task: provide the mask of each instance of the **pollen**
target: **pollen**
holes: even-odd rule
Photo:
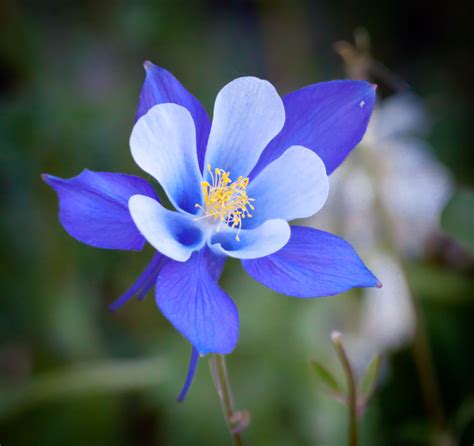
[[[232,228],[238,228],[236,240],[240,241],[239,235],[242,227],[242,221],[246,218],[252,218],[251,211],[255,210],[253,205],[254,199],[247,196],[246,189],[249,183],[249,178],[239,176],[234,182],[230,177],[230,173],[218,168],[212,170],[209,164],[207,168],[210,175],[211,182],[205,181],[201,182],[204,201],[204,207],[196,203],[196,207],[203,209],[204,215],[198,219],[205,218],[209,218],[218,222],[218,226],[217,231],[219,232],[224,224]]]

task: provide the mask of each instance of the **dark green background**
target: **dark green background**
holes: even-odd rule
[[[152,254],[148,247],[141,253],[103,251],[82,245],[67,235],[57,220],[57,197],[39,180],[42,171],[69,178],[85,168],[141,174],[129,154],[128,140],[144,75],[142,63],[146,58],[172,71],[211,111],[214,96],[223,85],[237,76],[252,74],[272,80],[282,94],[313,82],[344,77],[344,67],[331,45],[339,39],[351,40],[354,28],[364,26],[371,34],[373,55],[423,96],[432,98],[428,104],[435,123],[430,138],[436,156],[450,168],[459,187],[473,187],[472,119],[474,98],[472,53],[472,7],[469,2],[397,1],[256,2],[250,1],[22,1],[3,0],[0,6],[0,129],[2,204],[1,232],[0,369],[0,445],[197,445],[230,444],[205,359],[201,363],[187,402],[179,405],[175,401],[186,372],[189,347],[157,311],[151,294],[144,303],[131,302],[117,314],[108,313],[107,304],[128,287]],[[330,329],[351,326],[350,307],[358,304],[357,292],[315,301],[303,301],[276,295],[246,277],[238,264],[230,263],[222,284],[236,300],[241,314],[241,335],[237,349],[228,361],[238,407],[252,411],[252,424],[244,436],[250,445],[343,445],[346,425],[344,408],[326,397],[309,370],[308,359],[315,356],[334,359],[329,340]],[[447,238],[429,257],[409,263],[409,279],[425,317],[450,428],[466,445],[474,443],[473,343],[473,259]],[[363,445],[428,445],[426,415],[409,347],[390,357],[390,369],[362,425]],[[381,84],[380,95],[392,93]],[[456,218],[449,219],[456,232]]]

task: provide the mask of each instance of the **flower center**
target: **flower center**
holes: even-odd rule
[[[232,228],[239,228],[235,240],[240,241],[239,235],[241,230],[242,220],[246,218],[251,218],[250,210],[254,209],[253,203],[254,199],[247,196],[246,189],[249,183],[249,178],[245,178],[240,175],[234,182],[230,177],[230,173],[216,167],[213,172],[209,164],[207,168],[210,175],[212,183],[205,181],[201,182],[204,200],[204,206],[197,204],[195,206],[204,210],[204,214],[201,218],[211,218],[215,220],[220,220],[217,232],[219,232],[223,223]]]

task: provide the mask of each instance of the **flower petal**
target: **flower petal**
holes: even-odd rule
[[[254,259],[267,256],[281,249],[288,241],[290,237],[290,228],[287,222],[283,220],[276,219],[274,220],[268,220],[260,226],[254,229],[242,229],[239,234],[237,228],[222,228],[221,231],[213,235],[209,244],[211,249],[234,258],[247,259]],[[236,239],[238,234],[239,240]]]
[[[285,107],[286,119],[284,128],[280,133],[266,148],[252,173],[252,177],[256,176],[264,167],[277,158],[289,147],[293,145],[302,145],[316,152],[325,163],[328,176],[338,167],[350,152],[360,141],[366,130],[369,119],[375,103],[375,86],[364,81],[331,81],[308,86],[287,95],[283,100]]]
[[[128,200],[132,195],[141,194],[158,199],[152,187],[144,180],[138,177],[119,173],[95,172],[85,169],[82,173],[69,179],[64,179],[46,174],[42,175],[43,180],[57,192],[59,199],[59,218],[62,225],[71,236],[82,242],[91,246],[108,249],[141,250],[145,244],[145,240],[136,227],[130,215],[128,208]]]
[[[201,184],[202,178],[198,165],[196,150],[196,139],[194,122],[190,114],[185,108],[175,104],[168,103],[154,106],[135,124],[130,139],[131,153],[136,163],[146,172],[152,175],[162,186],[174,206],[178,209],[191,213],[197,213],[196,204],[202,204]]]
[[[344,240],[332,234],[311,228],[294,226],[291,229],[291,238],[287,245],[279,251],[265,258],[254,260],[246,260],[241,263],[249,275],[266,286],[280,293],[304,298],[334,295],[355,287],[368,287],[381,286],[379,281],[367,268],[351,246]]]
[[[215,262],[212,255],[207,248],[193,254],[191,258],[185,263],[171,262],[163,268],[158,277],[156,288],[156,303],[164,315],[189,341],[201,354],[213,353],[230,354],[237,343],[239,326],[239,320],[237,308],[232,300],[218,285],[209,270],[211,262]]]
[[[200,168],[202,168],[206,147],[210,129],[210,121],[207,113],[198,100],[187,90],[183,86],[170,72],[147,61],[144,64],[146,72],[146,77],[141,92],[136,116],[136,120],[147,113],[149,109],[158,104],[165,103],[174,103],[185,107],[192,115],[196,129],[197,151]]]
[[[195,374],[199,357],[199,353],[194,346],[192,348],[188,370],[183,387],[177,399],[178,403],[184,401],[194,379]]]
[[[252,218],[245,220],[245,228],[253,228],[270,219],[283,219],[288,221],[298,218],[308,217],[319,211],[324,204],[328,196],[329,184],[324,164],[317,154],[302,146],[293,146],[285,151],[282,156],[267,166],[249,185],[247,190],[248,196],[256,200],[253,204],[255,208],[252,212]]]
[[[111,304],[109,306],[110,310],[114,311],[118,309],[131,299],[136,296],[138,300],[142,300],[146,295],[150,289],[155,283],[160,270],[171,259],[169,259],[157,251],[144,270],[130,287],[118,298]]]
[[[193,220],[191,216],[177,212],[171,211],[165,208],[157,201],[149,197],[141,195],[135,195],[130,198],[129,203],[130,213],[136,225],[147,241],[161,253],[170,258],[179,262],[183,262],[189,259],[193,251],[199,250],[205,243],[204,235],[199,227]]]
[[[239,175],[246,177],[255,165],[264,148],[278,133],[282,129],[285,118],[285,113],[282,101],[276,90],[269,82],[253,77],[243,77],[235,80],[224,86],[217,96],[214,108],[214,113],[205,160],[205,165],[231,172],[231,177],[236,179]]]

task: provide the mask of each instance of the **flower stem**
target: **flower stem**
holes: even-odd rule
[[[232,394],[230,384],[228,378],[225,360],[224,356],[219,354],[212,354],[209,359],[212,377],[219,396],[224,417],[235,446],[242,446],[243,444],[240,434],[240,430],[235,428],[235,417],[236,413],[234,411]]]
[[[357,390],[353,370],[342,343],[342,335],[338,332],[332,332],[331,338],[338,355],[346,376],[348,388],[348,398],[349,420],[349,427],[348,446],[357,446],[358,442],[357,423]]]

